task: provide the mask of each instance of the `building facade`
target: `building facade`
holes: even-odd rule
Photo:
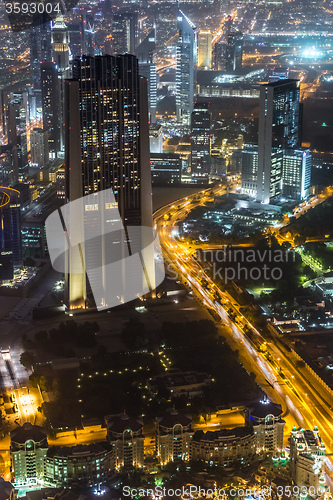
[[[177,47],[176,85],[176,104],[177,120],[186,126],[190,126],[191,116],[193,108],[194,87],[197,61],[197,30],[195,26],[182,11],[178,11],[177,24],[179,32]]]
[[[250,463],[256,454],[256,442],[254,433],[250,430],[242,427],[238,427],[233,429],[223,429],[215,432],[209,431],[205,433],[202,431],[198,431],[194,434],[191,449],[191,460],[199,460],[203,461],[210,466],[214,465],[218,466],[227,467],[246,465]]]
[[[282,411],[281,406],[266,399],[259,402],[250,408],[247,409],[245,415],[245,420],[247,427],[252,428],[255,440],[256,452],[258,454],[264,455],[269,454],[275,454],[283,450],[283,436],[285,421],[281,419]]]
[[[288,150],[290,149],[284,151],[283,156],[283,195],[298,200],[304,200],[309,196],[311,181],[311,175],[312,159],[310,151],[307,149],[302,149]]]
[[[0,280],[11,280],[14,276],[14,271],[22,266],[22,247],[21,224],[20,201],[20,193],[17,189],[2,187],[0,189]]]
[[[128,53],[131,54],[135,54],[135,49],[137,44],[138,26],[138,17],[137,13],[123,12],[113,14],[112,32],[113,38],[113,55],[120,55]]]
[[[107,438],[113,454],[115,467],[117,470],[122,469],[131,469],[144,467],[144,444],[143,425],[142,421],[131,417],[130,417],[125,413],[123,414],[113,415],[105,417],[105,420],[107,428]]]
[[[208,104],[204,103],[195,103],[191,118],[191,171],[192,177],[207,177],[210,172],[211,140],[211,117]]]
[[[157,417],[155,421],[156,437],[156,454],[161,464],[164,465],[171,461],[187,461],[191,459],[191,442],[193,434],[191,426],[192,418],[186,415],[180,413],[176,410],[172,409],[163,416]]]
[[[31,131],[30,136],[31,158],[31,166],[41,168],[47,166],[49,162],[49,152],[48,131],[44,129],[40,128],[35,128]]]
[[[11,459],[11,463],[12,481],[15,487],[26,485],[29,486],[35,485],[43,480],[44,476],[44,462],[48,449],[47,433],[45,429],[27,422],[10,433],[11,445],[10,449]]]
[[[152,183],[158,184],[159,183],[164,184],[168,184],[179,183],[181,180],[181,173],[182,161],[177,153],[151,153],[150,158],[151,167]]]
[[[318,495],[319,487],[324,487],[325,481],[324,477],[325,461],[325,446],[320,437],[317,426],[312,430],[297,429],[294,427],[291,432],[290,439],[290,473],[292,481],[300,488],[305,487],[314,487],[314,495]]]

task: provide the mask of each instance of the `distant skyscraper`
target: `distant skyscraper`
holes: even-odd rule
[[[40,64],[45,61],[50,62],[52,59],[51,32],[51,21],[48,15],[38,14],[41,19],[44,17],[43,22],[38,25],[31,28],[30,31],[30,70],[32,79],[33,89],[37,90],[41,88],[41,75]]]
[[[152,29],[142,42],[140,43],[135,52],[138,58],[140,75],[146,77],[148,81],[148,91],[149,113],[149,120],[151,123],[155,122],[156,117],[157,95],[157,80],[156,65],[153,60],[155,45],[156,47],[155,29]]]
[[[12,148],[12,155],[14,180],[22,179],[27,175],[28,169],[27,137],[27,123],[29,118],[28,103],[28,96],[26,92],[10,92],[7,111],[8,114],[7,119],[7,134],[8,143]]]
[[[54,156],[59,152],[61,143],[60,139],[61,133],[60,122],[61,118],[60,107],[60,84],[58,76],[58,72],[56,64],[52,62],[45,62],[41,64],[42,92],[42,103],[43,121],[44,129],[48,129],[49,146],[49,150]]]
[[[299,112],[299,81],[287,79],[271,83],[262,85],[260,91],[259,127],[258,142],[258,181],[257,200],[263,203],[269,203],[272,198],[282,194],[283,150],[297,148],[300,141]]]
[[[196,103],[191,116],[191,170],[192,176],[197,177],[203,176],[207,177],[210,172],[210,156],[211,134],[211,118],[208,106],[206,103]]]
[[[295,150],[285,150],[283,156],[283,195],[298,200],[305,200],[309,195],[309,191],[311,183],[311,172],[312,160],[310,151],[306,149],[297,149]]]
[[[69,46],[69,33],[62,17],[57,17],[52,26],[52,31],[51,35],[53,55],[53,61],[56,65],[59,81],[59,90],[60,100],[58,108],[59,116],[60,138],[60,142],[59,147],[62,152],[64,149],[64,80],[70,78]]]
[[[224,71],[226,66],[226,49],[227,45],[223,38],[222,34],[221,36],[215,43],[213,47],[212,54],[212,67],[216,70],[220,71]]]
[[[67,80],[65,84],[66,141],[65,150],[66,182],[67,201],[72,201],[94,192],[113,188],[123,225],[152,227],[151,185],[149,155],[149,138],[148,115],[147,81],[139,76],[137,58],[131,55],[125,55],[117,57],[105,55],[93,58],[83,56],[82,60],[76,60],[73,70],[73,80]],[[68,300],[70,307],[85,307],[87,292],[85,275],[68,274]],[[97,269],[95,278],[101,282],[103,278]],[[103,263],[110,250],[103,248],[106,253],[102,259]],[[89,265],[89,254],[85,260]]]
[[[198,37],[198,67],[205,69],[210,69],[212,62],[212,35],[210,31],[200,31]]]
[[[123,12],[121,13],[115,13],[113,17],[112,29],[113,43],[113,51],[114,55],[119,55],[127,53],[134,54],[137,42],[138,30],[138,17],[136,13]]]
[[[193,105],[194,87],[197,59],[197,31],[195,26],[185,15],[181,10],[177,18],[177,24],[179,31],[179,36],[177,46],[176,88],[177,86],[176,98],[177,120],[185,125],[190,126],[191,116]]]
[[[49,159],[49,150],[48,135],[48,131],[41,128],[34,128],[30,134],[31,158],[31,165],[40,168],[47,166]]]
[[[226,71],[235,71],[239,70],[242,66],[243,37],[242,33],[238,32],[231,31],[228,35],[227,39],[226,54],[226,68],[225,66]]]
[[[0,280],[8,279],[12,279],[14,275],[14,270],[22,266],[22,247],[21,230],[20,207],[20,193],[16,189],[1,187],[0,190]]]

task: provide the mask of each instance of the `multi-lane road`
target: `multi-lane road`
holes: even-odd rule
[[[201,198],[197,201],[197,194],[177,201],[160,209],[154,214],[156,226],[164,253],[166,265],[173,274],[177,272],[179,278],[203,304],[213,310],[220,319],[217,324],[231,347],[239,351],[241,361],[248,372],[254,372],[258,383],[271,399],[282,404],[286,426],[286,438],[292,426],[296,425],[312,429],[317,424],[328,454],[333,450],[333,425],[332,421],[333,403],[333,395],[325,386],[300,363],[292,352],[281,340],[274,328],[270,327],[272,338],[266,342],[262,335],[239,311],[240,305],[227,293],[217,287],[192,256],[193,249],[175,239],[175,225],[185,218],[188,211],[208,200],[203,191]],[[255,333],[252,342],[244,333],[245,324]],[[220,195],[225,193],[225,188],[220,185],[214,188],[214,193]],[[235,313],[231,316],[227,313],[231,309]],[[328,461],[328,469],[332,468]]]

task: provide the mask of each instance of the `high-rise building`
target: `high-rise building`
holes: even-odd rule
[[[179,183],[181,179],[182,162],[178,153],[171,153],[165,152],[163,153],[151,153],[150,158],[151,167],[152,183],[159,184],[168,184]]]
[[[256,197],[257,193],[257,183],[258,161],[258,146],[254,145],[246,145],[243,149],[237,150],[233,153],[234,158],[239,158],[240,167],[241,173],[241,193],[247,195],[251,197]]]
[[[49,154],[48,131],[41,128],[35,128],[31,131],[30,136],[31,158],[31,166],[42,168],[48,165],[49,161]]]
[[[227,45],[225,41],[223,36],[221,35],[216,41],[213,46],[212,53],[212,66],[214,70],[220,71],[224,71],[226,68],[226,49]]]
[[[42,62],[48,62],[52,61],[51,29],[51,21],[49,16],[45,13],[43,14],[38,14],[38,23],[30,29],[30,70],[32,79],[33,89],[36,90],[41,90],[41,71],[40,66]]]
[[[283,450],[283,434],[285,421],[281,419],[282,411],[281,406],[266,399],[255,404],[250,408],[246,410],[245,417],[246,426],[252,428],[255,438],[256,452],[261,455],[274,454]]]
[[[144,445],[143,424],[141,420],[130,417],[125,413],[122,414],[114,415],[105,417],[105,420],[107,428],[107,438],[113,452],[116,469],[131,469],[144,466]]]
[[[47,453],[48,449],[47,433],[45,429],[27,422],[21,426],[10,432],[11,444],[10,450],[11,458],[12,481],[15,487],[36,485],[42,481],[44,476],[44,459]]]
[[[211,69],[212,59],[212,35],[209,30],[203,31],[201,30],[198,35],[198,63],[197,61],[198,68],[207,69]]]
[[[157,80],[156,65],[154,62],[154,51],[156,44],[156,31],[154,27],[139,45],[135,52],[138,59],[140,75],[147,78],[148,82],[148,92],[149,114],[149,119],[150,123],[154,123],[156,118],[157,96]]]
[[[65,152],[66,184],[66,197],[68,201],[74,201],[83,196],[112,188],[117,203],[122,224],[126,226],[137,226],[152,227],[151,173],[150,175],[147,80],[139,76],[137,58],[128,54],[116,57],[112,56],[84,57],[76,61],[73,70],[73,80],[67,80],[65,86],[66,139]],[[86,307],[87,291],[85,274],[70,274],[71,261],[69,261],[67,288],[69,307]],[[88,242],[84,250],[88,267],[91,259],[100,259],[104,263],[112,250],[107,245],[96,252],[96,246],[90,253]],[[108,279],[104,274],[105,270],[103,266],[96,268],[95,261],[91,266],[96,271],[88,278],[91,287]],[[86,214],[85,229],[90,223],[89,214],[92,218],[94,213]],[[96,227],[97,222],[92,220],[92,224]]]
[[[242,33],[234,31],[230,31],[227,36],[226,55],[226,60],[225,71],[235,71],[239,70],[242,66],[243,39]]]
[[[197,61],[197,30],[195,26],[182,11],[179,11],[177,18],[177,24],[179,32],[177,47],[176,85],[176,100],[177,120],[185,125],[190,126],[191,116],[193,108],[194,87]]]
[[[264,203],[269,203],[271,199],[282,194],[283,156],[283,149],[293,149],[299,147],[300,138],[299,115],[299,81],[287,79],[262,85],[260,91],[259,125],[258,142],[258,178],[257,201]]]
[[[311,175],[312,159],[310,151],[307,149],[301,149],[291,150],[289,149],[284,151],[283,156],[283,195],[298,200],[305,200],[309,195],[311,180]]]
[[[20,201],[20,193],[17,189],[2,187],[0,189],[0,273],[0,280],[12,279],[14,275],[14,270],[22,266],[22,249],[21,226]]]
[[[60,93],[60,87],[57,67],[54,62],[45,62],[41,64],[42,94],[42,101],[43,123],[44,129],[48,129],[49,150],[55,157],[60,149],[60,145],[61,127],[60,128],[61,113],[59,113]]]
[[[191,114],[191,171],[192,177],[201,177],[205,175],[206,179],[210,172],[211,123],[211,118],[208,104],[204,103],[196,103]]]
[[[190,455],[191,441],[193,434],[192,427],[191,429],[192,418],[179,412],[174,409],[172,409],[163,416],[157,417],[155,422],[156,436],[156,454],[161,464],[164,465],[171,461],[186,461],[190,460]]]
[[[135,54],[136,44],[137,46],[138,28],[138,17],[137,13],[123,12],[113,14],[112,32],[113,40],[113,55],[120,55],[128,53],[131,54]]]
[[[290,475],[292,480],[300,489],[302,494],[302,487],[307,488],[307,492],[311,486],[314,490],[316,495],[320,496],[319,492],[320,486],[324,492],[325,478],[324,479],[325,466],[325,460],[326,448],[320,437],[317,426],[312,430],[297,429],[294,427],[291,432],[290,439]]]
[[[65,132],[64,127],[64,80],[70,77],[69,45],[69,33],[67,27],[64,22],[63,17],[57,17],[52,26],[51,36],[53,56],[53,62],[55,63],[59,81],[59,92],[60,100],[58,108],[60,132],[60,142],[59,147],[62,152],[64,149],[64,136]]]
[[[11,92],[10,95],[8,105],[8,114],[7,123],[8,127],[7,131],[8,143],[12,148],[13,166],[14,176],[15,180],[22,179],[27,175],[28,169],[27,137],[27,124],[29,119],[28,102],[28,96],[26,92]]]

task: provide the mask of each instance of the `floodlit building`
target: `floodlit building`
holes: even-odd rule
[[[209,176],[210,171],[211,140],[211,117],[208,104],[204,103],[195,103],[191,118],[191,173],[193,177]]]
[[[71,447],[50,447],[44,460],[44,484],[57,487],[68,486],[75,482],[88,483],[90,485],[97,484],[104,480],[111,471],[115,469],[114,452],[107,443],[96,443],[88,445],[79,445]]]
[[[198,62],[197,64],[198,68],[209,69],[211,68],[212,60],[212,35],[209,30],[207,31],[200,31],[198,35]]]
[[[311,495],[309,491],[309,487],[313,487],[313,496],[321,496],[318,494],[319,486],[324,487],[325,482],[324,477],[325,446],[320,437],[317,426],[312,430],[297,429],[294,427],[291,432],[290,439],[290,473],[292,481],[300,488],[307,487],[307,493]]]
[[[285,421],[281,419],[282,410],[280,405],[271,402],[267,399],[259,402],[246,410],[245,417],[246,426],[253,429],[257,454],[274,454],[283,450],[283,434],[285,423]]]
[[[197,30],[195,26],[182,11],[178,11],[177,24],[179,32],[177,47],[176,85],[176,102],[177,120],[185,125],[190,126],[191,116],[193,108],[194,87],[197,58]]]
[[[138,467],[143,467],[144,463],[144,446],[143,423],[142,421],[128,416],[125,412],[124,414],[113,415],[105,417],[105,420],[107,428],[107,438],[112,450],[116,469],[132,469]]]
[[[226,467],[229,467],[249,464],[256,453],[256,441],[255,436],[252,430],[241,427],[231,429],[222,429],[218,431],[209,431],[205,433],[201,430],[196,432],[193,437],[191,448],[191,460],[202,460],[210,466],[214,465]]]
[[[260,91],[259,120],[258,147],[258,178],[257,201],[267,204],[273,198],[282,194],[283,190],[283,150],[299,148],[300,143],[300,129],[299,122],[300,118],[299,91],[299,81],[290,79],[286,79],[262,85]]]
[[[163,416],[157,417],[155,421],[156,437],[156,453],[161,464],[164,465],[171,461],[186,461],[190,460],[191,441],[193,434],[191,427],[192,417],[179,413],[176,409],[171,409]]]
[[[11,459],[11,463],[12,481],[15,487],[26,485],[29,486],[35,485],[43,480],[44,476],[44,460],[48,450],[47,431],[41,427],[27,422],[21,426],[10,432],[11,445],[10,449]]]

